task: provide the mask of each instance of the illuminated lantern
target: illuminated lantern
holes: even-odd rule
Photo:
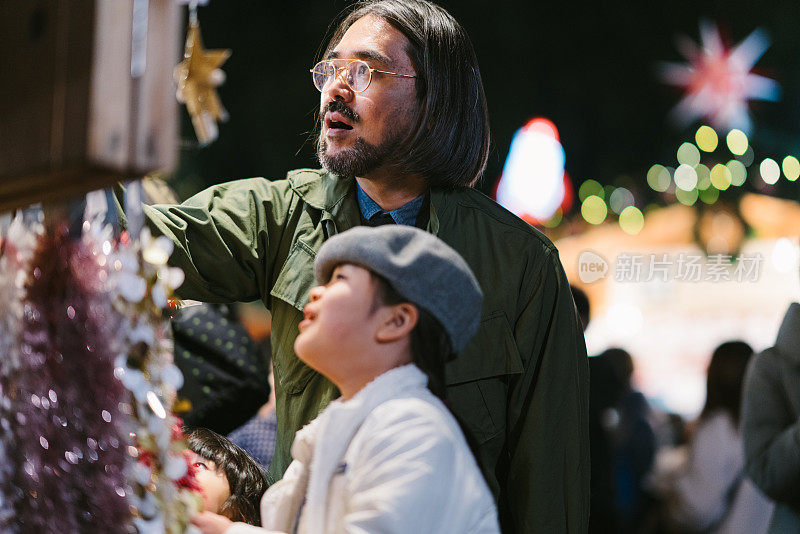
[[[532,224],[538,224],[550,220],[559,208],[567,209],[572,202],[566,202],[567,184],[568,179],[564,171],[565,155],[564,150],[560,142],[557,129],[552,122],[544,118],[534,118],[517,131],[514,135],[496,192],[496,201],[513,213]]]

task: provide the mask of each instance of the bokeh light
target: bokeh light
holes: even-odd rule
[[[605,219],[607,215],[607,207],[605,201],[600,197],[596,195],[589,195],[583,202],[581,206],[581,213],[584,219],[591,224],[597,225],[602,223]]]
[[[784,237],[777,240],[773,249],[771,257],[774,268],[782,273],[796,272],[798,263],[798,248],[796,243],[789,239]]]
[[[710,169],[703,164],[699,164],[695,169],[698,179],[697,188],[701,190],[707,189],[711,186],[710,173]]]
[[[698,149],[694,144],[685,141],[679,148],[677,152],[677,159],[680,164],[684,164],[693,167],[700,163],[700,153]]]
[[[613,212],[619,214],[626,208],[633,205],[635,200],[633,194],[627,189],[623,187],[619,187],[614,190],[609,197],[609,206]]]
[[[786,156],[782,162],[782,166],[783,172],[787,179],[791,181],[795,181],[800,175],[800,161],[793,156]]]
[[[749,143],[746,134],[742,131],[738,129],[733,129],[727,134],[726,141],[729,150],[735,155],[743,155],[747,150]]]
[[[689,206],[693,205],[697,201],[698,197],[698,193],[697,189],[693,189],[689,191],[685,191],[681,189],[676,189],[675,193],[676,197],[680,203]]]
[[[647,177],[648,185],[654,190],[660,192],[665,192],[669,187],[671,180],[670,172],[663,165],[655,164],[648,170]]]
[[[777,162],[770,158],[765,158],[761,163],[759,168],[761,176],[765,183],[772,185],[776,183],[780,176],[780,168]]]
[[[642,231],[644,224],[644,217],[641,211],[637,208],[633,206],[628,206],[620,213],[619,224],[623,231],[631,235],[635,235]]]
[[[730,171],[726,165],[718,164],[712,168],[710,175],[712,185],[716,188],[721,191],[727,190],[730,186],[732,181]]]
[[[526,220],[540,221],[549,220],[564,201],[566,192],[565,183],[565,152],[559,141],[558,132],[554,124],[547,119],[539,117],[531,120],[514,134],[496,192],[496,201],[513,213]]]
[[[709,205],[715,203],[719,197],[719,190],[713,187],[708,187],[707,189],[699,191],[699,197],[702,202]]]
[[[595,180],[590,179],[583,182],[580,187],[578,195],[580,200],[583,202],[589,197],[593,195],[598,196],[602,199],[604,196],[604,191],[603,187],[600,183]]]
[[[739,186],[743,185],[745,181],[747,176],[747,172],[746,168],[743,163],[737,160],[730,160],[726,165],[730,173],[731,181],[731,185],[735,186]]]
[[[675,171],[674,179],[677,188],[685,191],[689,191],[695,188],[698,182],[698,177],[694,168],[687,164],[681,164]]]
[[[608,307],[605,318],[606,324],[610,332],[617,338],[629,338],[634,336],[641,330],[644,321],[642,311],[636,304],[618,301]]]
[[[749,167],[753,164],[754,160],[754,152],[751,146],[748,147],[744,154],[736,157],[737,159],[743,163],[745,167]]]
[[[698,147],[705,152],[713,152],[718,147],[718,137],[716,131],[709,126],[703,125],[696,131],[695,139]]]
[[[544,221],[544,226],[548,228],[554,228],[558,226],[563,220],[563,216],[561,208],[558,208],[551,218],[545,222]]]

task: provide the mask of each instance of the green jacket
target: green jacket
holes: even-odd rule
[[[497,501],[504,532],[527,533],[586,532],[588,523],[589,457],[587,412],[588,372],[586,349],[568,284],[555,247],[546,237],[472,188],[431,192],[429,230],[458,251],[471,266],[485,294],[479,331],[466,350],[447,366],[446,377],[451,408],[466,424],[479,445],[479,464]],[[178,293],[185,298],[211,302],[262,300],[272,313],[272,346],[278,426],[277,445],[270,472],[278,480],[290,462],[290,448],[295,432],[311,420],[339,393],[333,385],[294,356],[293,345],[312,285],[314,255],[327,238],[361,223],[353,179],[342,179],[319,170],[295,170],[282,180],[246,179],[219,185],[199,193],[179,206],[145,207],[152,229],[171,238],[177,246],[170,262],[184,269],[187,278]]]

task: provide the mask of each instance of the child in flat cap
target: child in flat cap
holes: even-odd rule
[[[207,512],[194,519],[204,533],[224,532],[228,534],[276,532],[287,533],[499,533],[496,506],[457,421],[439,398],[444,394],[444,362],[463,348],[477,329],[483,295],[466,262],[440,239],[410,226],[390,225],[374,228],[358,227],[331,238],[320,249],[314,265],[318,286],[312,289],[294,349],[300,359],[330,379],[342,393],[315,420],[296,433],[292,449],[293,460],[282,480],[270,487],[261,500],[262,528],[231,522]]]

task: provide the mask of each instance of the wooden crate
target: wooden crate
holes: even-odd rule
[[[172,169],[177,159],[178,124],[173,69],[181,57],[181,8],[175,0],[2,0],[0,4],[0,154],[0,212],[38,202],[57,201],[123,180],[139,177],[151,171]],[[132,67],[147,66],[138,76],[132,75]],[[132,48],[138,51],[133,57],[145,60],[132,65]]]

